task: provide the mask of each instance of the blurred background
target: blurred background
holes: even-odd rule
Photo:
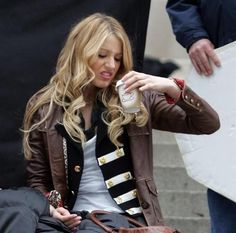
[[[146,41],[145,56],[154,58],[159,59],[163,62],[170,61],[174,62],[179,65],[180,69],[176,70],[175,73],[182,76],[185,79],[190,69],[190,63],[185,49],[176,42],[175,37],[172,32],[172,30],[168,16],[166,12],[165,7],[167,0],[152,0],[150,9],[148,27]]]
[[[159,192],[159,197],[162,210],[167,224],[178,228],[183,233],[209,233],[210,229],[208,207],[206,193],[206,188],[193,180],[187,175],[179,149],[175,139],[174,134],[154,130],[153,133],[154,143],[153,147],[155,155],[154,158],[155,161],[154,166],[156,185]],[[187,80],[188,75],[192,67],[185,49],[176,42],[165,8],[167,0],[152,0],[151,4],[145,50],[145,56],[157,59],[164,64],[170,62],[178,65],[178,68],[173,71],[172,75],[177,75]]]

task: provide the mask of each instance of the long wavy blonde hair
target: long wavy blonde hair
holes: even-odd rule
[[[107,37],[114,34],[120,41],[122,45],[122,59],[120,67],[115,77],[109,87],[99,90],[97,98],[103,103],[107,110],[103,113],[102,117],[104,121],[108,126],[108,134],[111,141],[118,147],[123,145],[118,141],[118,137],[123,134],[123,126],[135,120],[137,126],[142,126],[146,124],[148,115],[143,103],[140,111],[137,115],[125,113],[120,105],[115,87],[117,80],[123,75],[133,68],[131,45],[127,35],[120,23],[112,17],[100,13],[96,13],[84,19],[76,25],[72,29],[59,56],[56,68],[56,72],[48,84],[33,96],[32,96],[27,105],[24,118],[23,127],[24,136],[23,141],[24,154],[27,159],[31,159],[31,155],[34,150],[31,146],[30,139],[31,133],[45,123],[50,116],[54,104],[58,105],[62,107],[64,111],[62,122],[67,132],[73,140],[82,143],[86,142],[86,138],[82,128],[80,127],[81,119],[79,114],[81,109],[86,105],[83,93],[86,87],[90,85],[95,76],[89,62],[98,55],[100,49]],[[35,115],[37,111],[41,109],[45,105],[47,105],[47,111],[44,117],[38,121],[35,120]]]

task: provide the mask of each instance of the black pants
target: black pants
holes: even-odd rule
[[[70,229],[65,225],[61,221],[49,216],[41,216],[37,225],[36,231],[34,232],[39,233],[71,233]]]
[[[45,215],[49,215],[49,207],[47,199],[43,196],[40,192],[30,188],[22,187],[23,188],[0,190],[0,233],[34,233],[36,228],[38,224],[38,221],[40,217]]]
[[[123,216],[118,214],[112,213],[113,214],[109,214],[99,215],[98,217],[100,221],[104,223],[108,226],[112,228],[118,228],[122,226],[125,227],[129,227],[129,223],[128,222]],[[91,232],[98,233],[103,233],[104,231],[101,227],[97,225],[89,219],[84,219],[78,227],[77,233],[87,233]]]
[[[69,233],[70,231],[63,223],[50,217],[42,217],[39,222],[38,227],[36,232],[39,233]],[[99,220],[108,226],[112,228],[127,227],[125,228],[133,227],[122,215],[114,213],[110,214],[98,215]],[[78,230],[72,233],[104,233],[104,230],[96,224],[86,216],[83,216],[83,219],[77,229]],[[145,224],[144,219],[141,215],[140,217],[135,218],[136,220],[141,222]]]
[[[36,233],[46,233],[44,232],[51,233],[70,233],[71,231],[61,222],[51,217],[46,217],[44,216],[40,218]],[[102,222],[108,226],[112,228],[127,227],[127,228],[132,227],[133,227],[122,215],[114,213],[109,214],[99,215],[96,217]],[[81,212],[75,212],[83,218],[80,224],[77,228],[77,231],[76,231],[72,233],[103,233],[105,232],[100,226],[96,225],[93,221],[88,218],[88,212],[83,211],[82,215]],[[134,219],[141,222],[145,225],[144,217],[141,216]]]
[[[32,211],[28,208],[24,206],[9,206],[11,207],[4,208],[0,208],[0,232],[3,233],[16,233],[14,232],[21,233],[34,233],[37,225],[37,221],[38,219],[36,215],[32,214]]]
[[[111,214],[98,215],[97,218],[102,222],[111,228],[117,228],[121,227],[130,228],[135,227],[131,224],[130,224],[126,218],[120,214],[115,213],[111,213]],[[87,218],[85,218],[78,227],[76,233],[88,233],[92,232],[97,233],[103,233],[104,231],[101,227],[97,225],[91,220]],[[145,221],[143,216],[138,216],[140,217],[136,217],[135,220],[139,221],[146,225]]]

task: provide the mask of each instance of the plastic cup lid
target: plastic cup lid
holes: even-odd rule
[[[121,80],[118,80],[116,84],[116,91],[118,87],[124,84],[125,83]]]

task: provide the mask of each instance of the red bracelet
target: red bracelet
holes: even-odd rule
[[[178,79],[174,78],[169,78],[172,80],[173,80],[174,83],[178,86],[181,91],[181,93],[184,88],[185,84],[185,80]],[[166,100],[169,104],[173,104],[176,103],[177,99],[175,99],[171,97],[167,94],[165,92],[165,96]]]
[[[171,78],[176,84],[180,89],[182,91],[184,89],[185,81],[186,80],[174,78]]]

